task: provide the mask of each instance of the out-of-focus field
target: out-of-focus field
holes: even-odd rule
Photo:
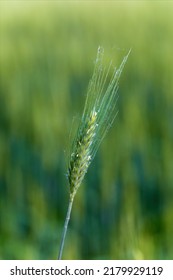
[[[70,131],[73,126],[73,116],[78,123],[83,108],[88,83],[93,71],[95,56],[99,45],[103,46],[106,53],[117,66],[131,47],[132,51],[124,70],[120,82],[118,106],[119,113],[115,123],[107,135],[98,152],[76,197],[66,241],[63,258],[68,259],[173,259],[173,35],[173,21],[172,17],[173,3],[164,1],[140,1],[108,2],[104,1],[88,2],[3,1],[0,5],[0,259],[53,259],[57,256],[68,200],[68,183],[66,178],[68,153],[70,142]]]

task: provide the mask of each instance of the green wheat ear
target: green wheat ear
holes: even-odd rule
[[[108,68],[103,67],[103,56],[104,52],[103,48],[99,47],[98,50],[93,75],[89,84],[88,90],[83,113],[78,129],[76,136],[73,143],[69,160],[68,174],[68,178],[70,189],[70,197],[68,209],[63,231],[59,254],[58,259],[61,259],[67,229],[73,202],[76,193],[85,175],[92,160],[93,159],[100,144],[113,122],[117,114],[116,105],[118,96],[117,95],[118,85],[119,79],[130,52],[125,56],[121,64],[118,69],[114,68],[111,78],[108,81],[108,77],[111,69],[112,63],[110,63]]]
[[[95,110],[91,111],[90,116],[86,120],[83,127],[80,129],[77,137],[75,145],[74,150],[71,155],[69,166],[68,175],[69,182],[70,188],[70,199],[73,199],[75,194],[81,183],[87,170],[92,158],[91,155],[91,146],[94,140],[96,134],[97,120],[97,113]]]

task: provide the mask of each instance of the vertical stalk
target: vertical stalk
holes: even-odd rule
[[[60,246],[59,254],[58,256],[58,260],[61,260],[64,246],[65,239],[67,231],[68,225],[70,218],[72,208],[73,202],[73,197],[70,197],[68,207],[65,221],[63,230],[62,235]]]

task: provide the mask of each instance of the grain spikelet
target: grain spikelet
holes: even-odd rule
[[[79,130],[78,136],[76,140],[75,149],[71,156],[69,167],[68,175],[70,187],[70,194],[73,198],[75,194],[82,181],[90,163],[92,157],[91,156],[91,147],[93,143],[96,131],[97,123],[97,113],[94,109],[90,114],[90,115],[84,126]]]
[[[91,162],[94,157],[97,150],[102,140],[106,134],[108,130],[112,124],[118,112],[115,110],[117,98],[118,83],[121,73],[126,62],[129,54],[125,56],[119,68],[114,70],[111,79],[107,82],[111,66],[111,62],[107,70],[103,66],[103,56],[104,52],[103,48],[99,47],[95,64],[95,69],[91,81],[90,81],[83,113],[76,137],[74,141],[70,158],[69,163],[68,173],[68,177],[70,188],[70,195],[71,199],[73,199],[86,173]]]

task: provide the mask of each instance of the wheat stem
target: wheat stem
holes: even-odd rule
[[[59,251],[58,260],[61,260],[64,246],[65,239],[66,235],[69,222],[72,208],[73,202],[73,197],[70,197],[70,198],[67,211],[66,217],[63,230],[62,235],[61,241],[60,243],[60,247]]]

